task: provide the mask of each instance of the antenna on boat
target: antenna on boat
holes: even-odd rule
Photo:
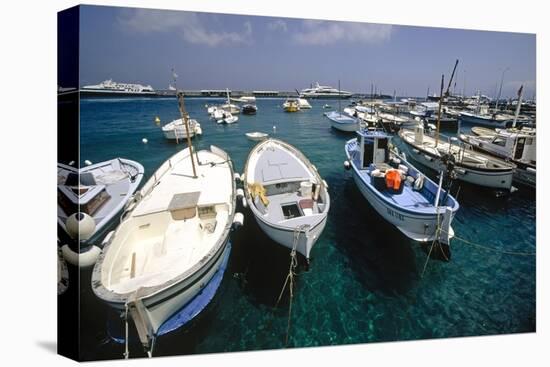
[[[457,59],[454,66],[449,82],[446,89],[445,94],[443,94],[444,80],[444,75],[442,75],[441,82],[441,88],[439,101],[438,112],[437,124],[436,131],[436,136],[435,147],[439,146],[438,145],[439,139],[440,126],[441,116],[441,111],[444,98],[449,96],[449,92],[456,70],[459,60]]]
[[[185,124],[186,131],[187,137],[187,144],[190,150],[190,154],[193,172],[193,179],[198,177],[196,173],[195,163],[193,153],[193,148],[189,131],[189,116],[185,110],[184,99],[184,94],[181,90],[177,92],[178,102],[180,113]]]

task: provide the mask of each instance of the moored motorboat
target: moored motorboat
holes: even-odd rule
[[[243,181],[246,201],[261,229],[274,241],[288,248],[293,249],[302,254],[309,263],[311,250],[324,229],[330,205],[330,199],[326,182],[322,179],[317,170],[298,149],[282,141],[271,138],[256,145],[251,151],[247,159],[243,175]]]
[[[292,99],[288,98],[283,104],[283,108],[285,112],[296,112],[300,111],[300,105],[297,99]]]
[[[179,140],[187,138],[187,134],[189,131],[189,136],[192,138],[197,135],[201,135],[202,133],[201,125],[194,119],[189,119],[189,130],[187,130],[185,124],[181,118],[172,121],[161,128],[166,139],[171,140]]]
[[[378,213],[387,221],[398,228],[406,236],[416,241],[424,242],[437,240],[442,244],[448,258],[450,240],[454,234],[451,225],[452,220],[459,207],[458,203],[443,187],[443,173],[438,185],[425,176],[421,172],[408,162],[402,161],[389,150],[390,136],[380,131],[372,131],[362,130],[357,132],[357,137],[348,141],[345,146],[345,150],[347,157],[346,168],[351,169],[355,183],[364,197]]]
[[[337,112],[339,111],[332,111],[323,114],[330,120],[332,127],[340,131],[347,132],[354,132],[360,128],[360,123],[358,118],[349,116],[348,114]]]
[[[229,248],[229,234],[235,218],[236,193],[232,163],[227,153],[211,145],[210,150],[193,151],[189,148],[182,150],[163,163],[141,190],[135,195],[135,199],[115,231],[110,233],[92,274],[92,288],[95,295],[135,324],[141,344],[150,351],[155,338],[165,321],[192,301],[210,281],[220,267]]]
[[[266,139],[270,136],[266,133],[258,132],[250,132],[245,134],[248,139],[254,141],[261,141]]]
[[[61,249],[64,257],[69,264],[84,267],[93,265],[99,254],[99,248],[101,240],[107,231],[113,224],[138,187],[142,179],[144,172],[143,166],[137,162],[121,158],[116,158],[111,160],[89,165],[79,169],[58,162],[57,218],[58,226],[62,233]]]
[[[250,104],[246,104],[242,106],[242,113],[246,115],[252,115],[256,114],[258,109],[256,105]]]

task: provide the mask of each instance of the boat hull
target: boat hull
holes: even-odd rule
[[[141,299],[144,305],[154,333],[156,334],[162,324],[194,298],[208,283],[219,269],[223,261],[224,255],[226,251],[231,251],[228,245],[229,237],[228,235],[217,254],[197,272],[190,277],[167,288],[151,296]],[[111,303],[108,302],[109,305],[120,312],[124,312],[125,306],[123,302]]]
[[[176,138],[176,129],[172,129],[170,130],[164,130],[163,133],[165,138],[169,140],[184,139],[188,138],[186,133],[182,131],[183,132],[178,131],[177,136]],[[190,131],[189,135],[192,139],[195,135],[194,131]]]
[[[255,215],[256,220],[259,226],[266,235],[272,240],[292,250],[294,243],[294,228],[276,227],[262,220]],[[309,261],[311,250],[321,235],[326,225],[327,216],[325,215],[321,221],[307,231],[307,235],[304,231],[300,231],[299,241],[295,250],[300,253]]]
[[[445,210],[444,206],[439,209],[439,215],[434,212],[433,214],[425,214],[413,213],[404,210],[396,206],[390,206],[377,196],[373,190],[377,190],[367,184],[362,180],[355,167],[353,169],[353,178],[356,185],[363,196],[381,217],[393,225],[398,229],[406,236],[416,241],[423,242],[432,241],[437,238],[436,233],[437,233],[438,217],[441,224]],[[449,237],[455,235],[450,226]],[[454,215],[454,211],[451,216],[450,224]]]

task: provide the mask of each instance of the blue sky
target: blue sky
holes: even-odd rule
[[[123,82],[138,82],[151,85],[158,89],[167,89],[173,67],[178,74],[178,87],[186,89],[283,90],[304,89],[316,80],[325,85],[337,86],[339,79],[343,90],[369,93],[372,83],[385,94],[424,96],[429,86],[431,94],[439,89],[441,74],[449,78],[456,59],[460,59],[457,71],[456,92],[463,92],[465,79],[466,94],[474,94],[478,90],[487,95],[494,96],[504,70],[503,96],[514,96],[521,84],[525,84],[525,97],[530,98],[535,94],[536,46],[535,34],[528,34],[417,27],[361,23],[311,20],[126,8],[83,6],[81,10],[81,23],[80,66],[81,84],[94,84],[109,78]]]

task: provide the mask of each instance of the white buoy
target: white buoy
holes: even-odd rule
[[[276,127],[274,124],[273,128],[273,132],[276,132]]]
[[[147,138],[143,138],[142,141],[143,144],[147,144],[148,143],[148,139]]]
[[[92,164],[93,163],[89,160],[85,160],[84,162],[86,166],[87,165],[88,166]]]
[[[346,160],[345,162],[344,160],[344,167],[347,171],[348,170],[352,167],[351,166],[350,162]]]

